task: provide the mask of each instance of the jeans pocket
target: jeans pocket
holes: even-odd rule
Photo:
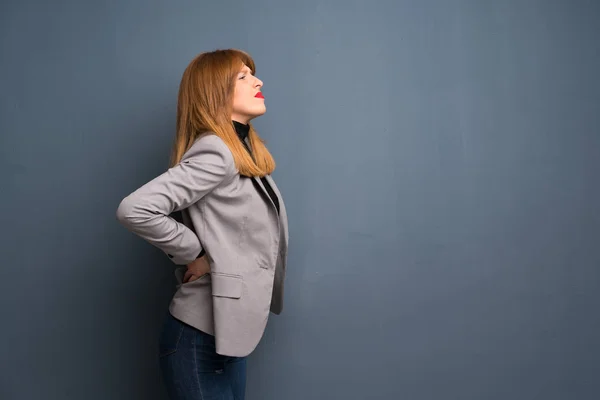
[[[169,313],[163,325],[163,328],[159,340],[159,357],[164,357],[174,353],[177,351],[185,326],[183,323],[175,318]]]

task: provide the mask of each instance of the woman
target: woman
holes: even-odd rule
[[[276,167],[273,158],[249,122],[266,112],[261,82],[255,75],[255,65],[250,56],[242,51],[229,49],[203,53],[196,57],[185,70],[179,89],[176,132],[170,168],[123,199],[117,210],[117,219],[128,229],[164,252],[178,267],[175,272],[179,284],[171,302],[160,340],[160,364],[171,400],[188,399],[244,399],[246,372],[246,356],[253,351],[262,337],[270,311],[278,315],[282,311],[283,285],[285,275],[288,239],[287,217],[282,197],[270,175]],[[174,219],[175,214],[182,214],[179,220]]]

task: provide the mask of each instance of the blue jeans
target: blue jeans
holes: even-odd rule
[[[160,352],[159,357],[161,370],[170,400],[244,400],[245,396],[246,376],[246,358],[230,357],[217,354],[215,348],[215,340],[214,336],[207,334],[180,321],[168,313],[160,338],[159,344]]]

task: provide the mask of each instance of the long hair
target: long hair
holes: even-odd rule
[[[241,175],[250,176],[262,176],[273,173],[275,167],[275,161],[262,140],[254,129],[251,124],[248,136],[253,156],[250,155],[238,137],[231,118],[233,109],[233,96],[235,87],[236,77],[245,63],[255,75],[255,64],[250,55],[235,48],[202,53],[195,57],[185,69],[180,84],[178,98],[176,128],[176,134],[171,154],[170,167],[180,162],[183,155],[193,144],[198,137],[207,132],[212,132],[222,139],[232,153],[237,169]]]

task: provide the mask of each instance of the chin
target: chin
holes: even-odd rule
[[[260,110],[257,110],[254,114],[253,112],[254,116],[253,118],[255,118],[265,114],[266,112],[266,107],[264,108]]]
[[[266,107],[261,107],[263,108],[257,108],[250,110],[246,110],[243,114],[247,117],[249,121],[261,116],[266,113]]]

